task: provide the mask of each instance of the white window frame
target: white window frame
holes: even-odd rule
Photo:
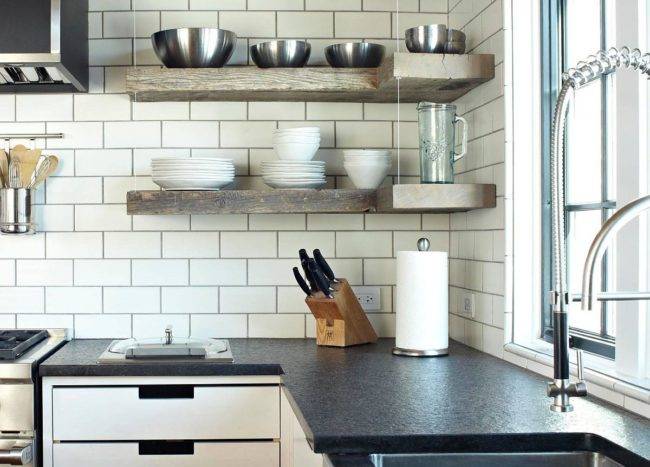
[[[542,169],[539,162],[541,158],[541,58],[540,0],[525,2],[506,0],[504,4],[505,44],[506,148],[506,308],[505,327],[506,351],[530,359],[536,359],[548,364],[553,346],[539,338],[541,323],[541,232]],[[648,143],[643,137],[636,141],[628,136],[649,134],[648,108],[649,84],[636,72],[618,72],[616,78],[616,118],[613,135],[619,151],[634,151],[639,155],[636,167],[617,168],[617,198],[620,206],[650,191],[650,167],[648,163]],[[616,342],[616,362],[589,354],[585,359],[588,380],[602,382],[603,378],[613,379],[632,385],[636,390],[650,394],[650,318],[647,302],[629,302],[630,309],[617,306],[616,323],[620,338]],[[650,0],[638,0],[634,2],[617,2],[616,23],[626,27],[616,27],[616,44],[641,44],[649,50],[647,14],[650,10]],[[639,290],[650,290],[650,251],[646,248],[650,226],[650,219],[643,219],[625,230],[640,239],[645,251],[627,251],[620,245],[630,240],[618,239],[617,276],[629,270],[629,254],[640,259],[633,269],[638,278]],[[635,174],[635,183],[630,183],[631,171]],[[619,187],[626,187],[627,193]]]

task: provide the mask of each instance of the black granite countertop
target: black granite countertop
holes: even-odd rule
[[[546,378],[460,344],[451,342],[449,357],[426,359],[398,357],[389,354],[394,340],[382,338],[377,344],[360,346],[345,349],[318,347],[312,339],[230,339],[236,363],[229,364],[203,363],[97,364],[97,359],[111,340],[73,340],[40,366],[41,376],[109,376],[282,375],[291,402],[315,451],[322,453],[346,453],[452,451],[577,450],[603,450],[630,465],[650,465],[650,422],[646,419],[590,397],[573,399],[575,412],[559,414],[549,411],[550,400],[545,395]]]

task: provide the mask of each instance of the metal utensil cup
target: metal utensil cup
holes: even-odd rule
[[[32,190],[24,188],[0,188],[0,233],[7,234],[31,234],[35,232],[35,225],[32,220]]]
[[[467,123],[465,119],[456,115],[456,106],[452,104],[440,104],[428,102],[420,102],[418,105],[419,147],[421,171],[421,183],[454,183],[454,163],[461,159],[466,154],[468,133]],[[455,153],[456,129],[454,125],[459,122],[463,123],[461,153]]]

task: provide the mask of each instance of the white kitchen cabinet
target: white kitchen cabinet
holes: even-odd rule
[[[215,467],[280,467],[280,378],[276,376],[242,377],[47,377],[43,379],[43,467]]]
[[[53,452],[54,466],[59,467],[114,467],[118,466],[133,467],[245,467],[257,466],[262,467],[279,466],[279,442],[243,442],[239,443],[225,442],[198,442],[192,443],[192,453],[150,454],[142,454],[139,443],[58,443],[54,445]]]
[[[108,441],[176,439],[204,440],[223,439],[278,439],[280,427],[279,386],[175,386],[171,385],[167,391],[157,395],[158,386],[108,387],[54,387],[52,397],[53,439],[57,441],[85,441],[104,440]]]
[[[324,463],[323,455],[314,453],[298,420],[283,390],[281,398],[282,437],[281,440],[281,467],[323,467]]]

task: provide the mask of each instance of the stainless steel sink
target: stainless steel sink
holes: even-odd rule
[[[571,451],[569,452],[484,453],[432,453],[410,454],[403,453],[393,454],[351,455],[327,455],[325,465],[329,467],[468,467],[608,467],[625,467],[602,453],[583,451]],[[647,465],[643,463],[637,465]]]
[[[606,456],[599,453],[583,451],[576,452],[504,453],[417,454],[375,454],[369,457],[374,467],[455,467],[462,466],[487,467],[622,467],[622,465]]]

